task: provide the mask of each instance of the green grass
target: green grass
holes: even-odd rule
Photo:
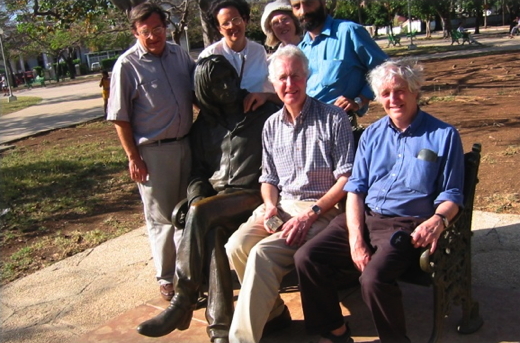
[[[10,281],[28,272],[36,270],[39,266],[48,264],[79,252],[126,232],[131,228],[113,219],[107,219],[102,228],[94,228],[82,232],[76,231],[61,233],[59,228],[68,229],[67,221],[97,216],[107,205],[107,201],[118,204],[129,195],[122,190],[135,184],[128,178],[126,157],[115,134],[111,137],[106,135],[101,138],[93,134],[97,130],[113,130],[112,124],[100,121],[78,126],[72,138],[61,140],[40,140],[40,144],[4,151],[1,156],[0,167],[0,210],[7,209],[6,213],[0,217],[0,249],[20,240],[27,241],[26,245],[13,252],[7,260],[3,259],[1,269],[0,284]],[[54,254],[50,259],[46,252],[52,247]],[[30,243],[26,237],[40,237]],[[56,222],[64,223],[59,226],[51,224]],[[45,260],[38,259],[42,256],[47,256]],[[88,129],[83,135],[82,128]],[[111,227],[106,232],[102,229]]]
[[[17,100],[10,102],[6,99],[0,99],[1,107],[0,116],[1,116],[22,110],[26,108],[37,104],[41,102],[43,98],[37,97],[27,97],[23,96],[21,97],[17,97]]]
[[[5,216],[8,220],[2,227],[3,232],[7,225],[7,229],[25,232],[38,230],[41,223],[63,215],[73,216],[94,213],[96,206],[103,205],[102,190],[111,186],[128,182],[124,177],[115,180],[111,175],[126,169],[126,159],[118,140],[108,141],[90,140],[86,137],[79,136],[74,143],[57,143],[53,145],[44,142],[39,149],[17,149],[5,154],[1,160],[1,169],[0,192],[2,196],[2,208],[9,208],[10,212]],[[100,122],[88,125],[109,125]]]

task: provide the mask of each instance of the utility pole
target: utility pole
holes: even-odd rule
[[[412,24],[411,11],[410,0],[408,0],[408,19],[409,23],[408,28],[410,39],[410,44],[408,47],[409,50],[413,50],[416,49],[416,45],[413,44],[413,35]]]

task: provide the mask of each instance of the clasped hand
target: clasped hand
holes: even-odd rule
[[[312,219],[307,213],[303,213],[289,219],[288,221],[283,224],[280,230],[283,238],[286,238],[286,244],[290,246],[301,246],[306,240],[307,234],[315,219]],[[269,218],[273,216],[278,214],[276,208],[273,208],[266,211],[264,219],[264,226],[266,230],[270,233],[275,233],[269,229],[265,223]]]

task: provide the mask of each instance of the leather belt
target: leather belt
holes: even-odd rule
[[[172,142],[179,141],[185,138],[186,136],[185,134],[185,136],[174,138],[168,138],[160,140],[157,140],[149,144],[152,145],[159,145]]]

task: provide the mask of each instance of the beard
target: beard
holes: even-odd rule
[[[327,15],[324,4],[321,4],[320,7],[313,12],[308,13],[301,17],[299,17],[300,24],[305,31],[311,31],[317,28],[325,22]]]

